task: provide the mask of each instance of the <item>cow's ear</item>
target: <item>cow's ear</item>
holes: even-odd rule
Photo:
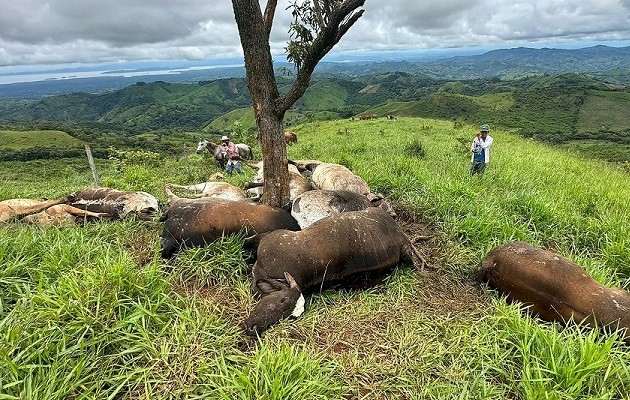
[[[368,193],[366,196],[370,203],[374,205],[378,205],[384,198],[380,193]]]
[[[274,279],[266,279],[262,280],[257,280],[256,285],[263,294],[267,294],[286,289],[287,285],[280,282]]]
[[[286,272],[284,272],[284,275],[286,280],[289,285],[290,290],[291,289],[295,289],[300,290],[298,285],[297,283],[290,273]]]

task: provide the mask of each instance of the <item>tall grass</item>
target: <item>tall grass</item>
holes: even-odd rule
[[[174,398],[255,399],[455,399],[622,399],[630,397],[630,350],[614,336],[574,325],[565,328],[528,317],[518,305],[508,305],[492,291],[486,290],[474,276],[480,259],[493,247],[515,238],[553,249],[579,263],[600,282],[610,286],[630,286],[630,224],[629,175],[610,166],[501,131],[491,131],[495,141],[488,170],[482,179],[469,177],[469,142],[476,129],[438,120],[403,118],[391,121],[336,121],[295,126],[300,144],[288,148],[290,159],[317,159],[344,164],[366,179],[371,187],[434,228],[429,269],[425,274],[403,265],[381,284],[366,290],[328,290],[308,296],[306,314],[296,321],[283,321],[255,340],[244,337],[238,326],[252,307],[247,253],[242,252],[242,236],[227,237],[202,249],[187,249],[170,261],[159,259],[159,222],[129,221],[47,229],[17,224],[0,225],[0,399],[169,399]],[[21,197],[56,198],[91,184],[91,175],[83,160],[38,161],[0,164],[0,199]],[[164,201],[164,183],[198,183],[219,170],[207,157],[193,154],[179,158],[167,157],[158,169],[135,165],[118,171],[106,162],[98,163],[101,178],[107,185],[126,190],[146,190]],[[229,181],[240,186],[247,177],[234,175]]]

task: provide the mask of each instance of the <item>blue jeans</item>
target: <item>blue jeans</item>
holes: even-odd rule
[[[471,163],[470,176],[477,174],[481,177],[482,177],[487,165],[486,163],[475,161]]]
[[[225,171],[226,170],[227,175],[231,175],[234,170],[239,174],[243,173],[242,168],[241,170],[241,165],[240,161],[230,160],[226,163]]]

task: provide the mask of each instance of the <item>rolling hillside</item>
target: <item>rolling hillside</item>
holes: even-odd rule
[[[14,131],[0,130],[0,143],[2,143],[2,148],[12,150],[17,150],[35,147],[61,147],[65,148],[72,147],[82,147],[82,142],[66,133],[66,132],[50,130],[30,131]]]
[[[16,105],[12,102],[0,112],[0,118],[11,121],[59,121],[80,123],[84,122],[120,125],[129,130],[139,132],[147,130],[176,128],[181,129],[200,129],[210,120],[219,116],[232,109],[242,107],[251,103],[245,79],[226,79],[216,81],[193,84],[174,84],[159,82],[147,84],[139,83],[117,91],[98,95],[81,93],[58,96]]]
[[[524,136],[584,150],[587,154],[612,161],[630,161],[630,153],[625,151],[630,144],[630,128],[627,123],[627,111],[630,107],[630,90],[628,86],[603,81],[590,74],[578,73],[531,75],[511,80],[506,70],[494,77],[459,80],[439,78],[402,71],[357,76],[316,74],[305,94],[285,116],[285,123],[290,126],[310,121],[345,119],[365,114],[436,118],[478,124],[481,120],[494,126],[513,130]],[[246,78],[230,78],[189,84],[159,82],[136,84],[117,91],[101,94],[77,93],[35,100],[7,101],[0,103],[0,120],[5,120],[4,126],[19,125],[29,130],[38,129],[37,124],[53,122],[51,128],[65,131],[66,124],[89,126],[94,135],[108,134],[130,136],[151,132],[167,135],[189,131],[213,134],[231,133],[238,121],[240,129],[251,130],[255,128]],[[545,59],[556,60],[563,65],[576,63],[576,70],[586,70],[589,64],[594,68],[605,60],[618,71],[622,68],[615,59],[608,60],[610,48],[595,48],[579,57],[573,52],[561,53],[528,49],[515,49],[482,55],[475,59],[514,67],[515,60],[526,60],[537,65]],[[450,61],[455,65],[479,68],[481,64],[473,64],[470,57]],[[280,92],[287,91],[292,81],[284,77],[277,77]],[[626,48],[613,50],[623,60]]]

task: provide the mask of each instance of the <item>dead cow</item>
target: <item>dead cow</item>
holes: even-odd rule
[[[313,189],[311,183],[301,175],[296,165],[288,164],[290,201],[292,201],[301,194],[305,192]],[[264,170],[262,161],[255,162],[247,162],[246,164],[251,167],[258,170],[251,182],[245,183],[244,188],[247,192],[252,194],[256,198],[261,198],[263,194],[264,178]]]
[[[346,284],[357,276],[369,273],[385,272],[402,262],[414,264],[421,258],[395,221],[385,211],[375,208],[362,211],[348,212],[332,216],[318,221],[302,231],[295,232],[280,230],[257,236],[245,244],[256,248],[256,259],[253,269],[253,289],[255,297],[260,297],[260,300],[244,323],[244,328],[247,334],[252,335],[260,334],[273,324],[289,316],[300,316],[304,310],[304,299],[303,294],[334,283]]]
[[[143,220],[150,220],[154,218],[159,208],[158,200],[152,195],[146,192],[138,191],[122,191],[110,188],[102,188],[90,188],[74,193],[70,195],[70,204],[75,207],[97,213],[105,213],[110,215],[114,220],[121,220],[132,216],[136,216]]]
[[[381,208],[389,213],[393,217],[397,216],[390,202],[382,195],[378,193],[372,193],[367,183],[364,179],[350,171],[347,167],[339,164],[329,163],[320,163],[318,164],[308,164],[307,167],[312,169],[312,181],[314,186],[322,190],[347,190],[364,195],[371,202],[372,206]]]
[[[41,201],[29,199],[11,199],[0,201],[0,222],[4,222],[18,220],[28,215],[38,213],[46,209],[55,205],[66,203],[68,199],[63,197],[62,199]]]
[[[80,224],[87,220],[88,221],[94,221],[109,217],[109,215],[104,213],[96,213],[80,209],[67,204],[59,204],[48,208],[38,213],[28,215],[21,219],[21,222],[36,224],[40,226],[58,226]]]
[[[167,184],[166,187],[170,189],[180,189],[195,193],[191,196],[194,198],[208,197],[221,198],[236,201],[247,199],[244,191],[238,187],[225,182],[204,182],[199,184],[183,186],[185,185]]]
[[[621,289],[605,287],[589,276],[583,268],[569,260],[554,253],[523,242],[511,242],[493,249],[483,260],[479,271],[481,279],[491,287],[506,295],[509,301],[518,301],[529,307],[531,313],[545,320],[565,324],[572,319],[578,323],[583,322],[589,325],[595,325],[609,329],[623,328],[626,342],[630,342],[630,293]]]
[[[364,210],[371,206],[366,196],[347,190],[312,190],[304,193],[297,197],[292,203],[291,214],[296,220],[302,229],[304,229],[320,219],[343,212]]]
[[[299,230],[299,226],[288,211],[262,204],[258,204],[251,202],[236,201],[214,198],[202,198],[198,199],[181,199],[173,203],[160,219],[164,224],[161,240],[161,254],[163,258],[171,258],[180,248],[191,247],[201,247],[218,239],[223,235],[234,234],[241,232],[251,235],[278,229]]]

